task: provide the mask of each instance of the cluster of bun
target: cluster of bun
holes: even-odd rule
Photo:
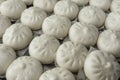
[[[120,0],[0,0],[0,80],[1,80],[1,76],[5,76],[6,80],[118,80],[120,77],[120,65],[118,60],[120,57]]]

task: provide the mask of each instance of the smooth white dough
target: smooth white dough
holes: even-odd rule
[[[3,2],[7,0],[0,0],[0,6],[2,2],[3,4]]]
[[[31,56],[37,59],[43,64],[48,64],[52,63],[55,59],[55,55],[57,50],[60,45],[59,41],[54,37],[46,34],[41,34],[43,35],[34,38],[31,42],[29,46],[29,52],[30,56]]]
[[[15,59],[16,58],[16,54],[14,50],[10,47],[7,46],[3,44],[0,44],[0,75],[1,75],[5,74],[8,67]]]
[[[118,79],[120,76],[119,77],[120,71],[120,66],[119,64],[113,55],[108,53],[103,52],[99,50],[94,50],[96,51],[91,52],[87,57],[85,62],[84,69],[86,76],[91,80],[118,80]]]
[[[0,7],[1,5],[4,1],[7,1],[5,0],[0,0]],[[0,9],[0,15],[1,13],[1,7]]]
[[[113,0],[111,4],[110,10],[114,12],[115,10],[115,12],[118,11],[120,12],[120,0]]]
[[[25,3],[20,0],[6,0],[8,1],[4,1],[1,5],[0,10],[1,10],[1,14],[11,18],[13,19],[17,19],[20,18],[21,14],[26,8],[26,7]]]
[[[61,38],[66,37],[71,26],[71,21],[66,17],[58,15],[52,15],[48,17],[44,20],[44,21],[42,25],[42,31],[46,34],[52,35],[56,37],[57,38]]]
[[[112,54],[117,57],[120,57],[120,32],[113,31],[109,30],[106,30],[102,32],[99,36],[97,43],[98,48],[103,51],[108,53]]]
[[[120,31],[120,12],[112,12],[110,13],[109,13],[106,19],[105,23],[105,27],[108,29],[115,31]]]
[[[3,36],[3,43],[15,49],[16,50],[22,49],[26,47],[27,47],[27,46],[30,42],[32,39],[33,35],[31,30],[26,26],[20,23],[16,23],[12,25],[5,31],[5,32]]]
[[[89,2],[91,6],[95,6],[102,9],[102,10],[106,11],[110,8],[112,0],[90,0]]]
[[[76,18],[79,12],[79,8],[74,2],[67,0],[61,0],[63,1],[58,1],[55,6],[54,8],[54,12],[55,14],[65,16],[72,20]]]
[[[75,3],[79,6],[81,6],[85,5],[90,1],[88,0],[70,0]]]
[[[59,66],[63,68],[65,68],[73,72],[76,72],[83,68],[85,59],[86,59],[87,54],[88,56],[88,51],[85,46],[81,45],[82,44],[77,44],[70,41],[66,41],[68,42],[65,42],[62,44],[61,45],[58,49],[56,55],[56,62],[58,65]]]
[[[21,0],[27,5],[32,5],[34,0]]]
[[[38,80],[43,71],[43,69],[41,63],[37,60],[31,57],[27,56],[22,56],[24,57],[20,57],[15,60],[8,68],[6,74],[6,79],[9,80]]]
[[[76,4],[80,6],[85,5],[90,1],[88,0],[70,0],[72,1],[76,3]]]
[[[11,25],[11,23],[8,17],[5,16],[0,14],[0,38],[2,38],[3,34],[4,34],[6,29]]]
[[[104,23],[106,18],[106,16],[105,12],[101,9],[94,6],[87,6],[83,8],[82,8],[80,12],[78,17],[80,22],[94,25],[97,27],[101,27]]]
[[[21,22],[25,25],[26,25],[32,29],[32,30],[36,30],[41,29],[42,25],[42,24],[44,20],[47,16],[46,12],[40,9],[40,8],[35,7],[31,7],[27,9],[22,12],[21,18]]]
[[[46,11],[47,12],[52,12],[54,9],[54,7],[58,0],[34,0],[33,5],[35,6],[33,7],[38,7]]]
[[[75,43],[80,43],[88,47],[91,46],[95,45],[97,41],[99,34],[98,30],[95,26],[82,23],[78,22],[77,22],[73,24],[69,31],[69,34],[70,40],[74,42]]]
[[[75,80],[74,76],[71,72],[66,69],[58,67],[54,68],[45,72],[40,76],[39,80]]]

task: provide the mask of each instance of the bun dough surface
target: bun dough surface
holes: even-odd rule
[[[5,32],[3,36],[3,43],[15,49],[16,50],[22,49],[26,47],[27,47],[27,46],[30,42],[32,39],[33,35],[31,30],[26,26],[20,23],[16,23],[12,25],[5,31]]]
[[[120,3],[120,0],[112,0],[111,6],[110,9],[112,12],[116,12],[119,11],[120,13],[120,5],[119,7]]]
[[[11,24],[10,19],[9,21],[8,17],[1,15],[0,16],[0,37],[1,39],[5,31]]]
[[[83,8],[82,8],[80,12],[78,17],[80,22],[84,23],[89,24],[95,25],[96,27],[100,27],[104,24],[106,17],[106,16],[105,12],[101,9],[94,6],[87,6]]]
[[[88,0],[69,0],[75,3],[79,6],[81,6],[85,5],[90,1]]]
[[[57,38],[61,38],[66,37],[71,26],[71,21],[66,17],[58,15],[54,15],[47,17],[44,21],[42,27],[42,31],[46,34],[52,35],[56,37]]]
[[[91,0],[89,1],[90,5],[95,6],[102,9],[102,10],[106,11],[110,8],[112,0],[101,0],[103,1],[99,0]]]
[[[8,1],[4,1],[1,5],[1,9],[0,7],[1,11],[1,14],[11,18],[13,19],[17,19],[20,18],[21,14],[26,8],[26,7],[25,3],[20,0],[6,0]]]
[[[27,9],[22,12],[21,18],[21,22],[25,25],[26,25],[32,29],[35,30],[41,29],[42,25],[42,24],[44,20],[47,16],[46,12],[45,12],[39,8],[35,7],[31,7]]]
[[[98,48],[103,51],[114,55],[117,57],[119,57],[120,55],[120,32],[113,31],[109,30],[106,30],[102,32],[99,36],[97,43]]]
[[[90,1],[88,0],[70,0],[76,3],[77,5],[81,6],[86,4]]]
[[[112,54],[106,53],[98,50],[94,50],[96,51],[91,52],[87,57],[85,62],[84,69],[86,76],[91,80],[118,80],[118,79],[120,76],[119,77],[120,71],[120,66],[118,62],[117,62],[115,58]]]
[[[52,63],[55,59],[55,55],[58,48],[60,44],[58,40],[52,36],[44,34],[40,35],[42,36],[36,37],[34,38],[30,44],[29,49],[30,56],[31,56],[37,59],[42,63],[44,64],[48,64]]]
[[[38,7],[46,11],[47,12],[52,12],[54,8],[54,7],[58,0],[34,0],[34,4],[33,2],[34,7]]]
[[[63,68],[58,68],[60,67],[49,70],[45,72],[41,75],[39,80],[75,80],[75,79],[72,73],[69,71]]]
[[[27,56],[22,56],[24,57],[20,57],[15,60],[8,68],[6,74],[6,76],[7,80],[38,80],[40,75],[42,74],[43,70],[41,63],[35,59],[31,57]]]
[[[112,12],[110,13],[109,13],[106,19],[105,23],[105,27],[108,29],[115,31],[120,31],[120,12]]]
[[[10,47],[7,46],[3,44],[0,44],[0,75],[1,75],[5,74],[8,67],[15,59],[16,58],[16,54],[14,50]]]
[[[70,40],[74,42],[75,43],[80,43],[86,46],[92,46],[96,44],[98,37],[99,33],[97,28],[95,26],[82,23],[78,22],[77,22],[75,23],[74,23],[70,29],[69,34]]]
[[[0,0],[0,6],[2,2],[3,4],[3,2],[7,0]]]
[[[65,68],[73,72],[77,72],[78,70],[83,68],[85,59],[86,59],[87,54],[88,56],[88,51],[85,46],[84,46],[80,44],[73,43],[70,41],[66,41],[68,42],[64,42],[58,49],[56,55],[56,61],[58,65],[59,66],[63,68]]]
[[[54,8],[54,12],[55,14],[65,16],[72,20],[76,18],[78,14],[79,10],[79,8],[75,3],[68,0],[61,0],[63,1],[58,1],[55,6]]]

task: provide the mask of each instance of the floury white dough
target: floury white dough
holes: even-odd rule
[[[105,27],[108,29],[115,31],[120,31],[120,12],[112,12],[110,13],[109,13],[106,19],[105,23]]]
[[[110,8],[112,0],[90,0],[89,2],[91,6],[95,6],[102,9],[102,10],[106,11]]]
[[[26,25],[32,29],[32,30],[36,30],[41,29],[42,25],[42,24],[44,20],[47,16],[46,12],[40,9],[40,8],[35,7],[31,7],[27,9],[25,9],[22,13],[21,18],[21,22],[25,25]]]
[[[110,54],[112,54],[117,57],[120,57],[120,32],[113,31],[109,30],[106,30],[102,32],[99,36],[97,43],[97,47],[101,50]]]
[[[58,0],[34,0],[33,5],[35,6],[33,7],[38,7],[46,11],[47,12],[52,12],[54,9],[54,7]]]
[[[41,75],[39,80],[75,80],[74,76],[71,72],[66,69],[58,67],[54,68],[45,72]]]
[[[79,12],[79,8],[74,2],[67,0],[61,0],[63,1],[58,1],[55,6],[54,8],[54,12],[55,14],[65,16],[72,20],[76,18]]]
[[[80,43],[88,47],[91,46],[95,45],[97,41],[99,34],[98,30],[94,25],[90,25],[78,22],[77,22],[73,24],[69,31],[69,34],[70,40],[74,42],[75,43]]]
[[[88,24],[95,25],[96,27],[100,27],[104,24],[106,17],[106,16],[105,12],[101,9],[94,6],[87,6],[81,9],[78,17],[80,22]]]
[[[6,29],[11,25],[11,23],[8,17],[5,16],[0,14],[0,38],[2,38],[3,34],[4,34]]]
[[[113,0],[111,4],[110,10],[113,12],[118,12],[116,11],[120,12],[120,0]]]
[[[0,7],[1,5],[4,1],[7,1],[5,0],[0,0]],[[1,15],[1,11],[0,9],[0,13]]]
[[[79,6],[81,6],[85,5],[90,1],[88,0],[70,0],[75,3]]]
[[[6,16],[12,19],[16,19],[20,18],[21,14],[26,8],[26,7],[25,3],[20,0],[6,0],[8,1],[4,1],[1,5],[0,10],[1,10],[1,14]]]
[[[16,23],[12,25],[5,31],[5,32],[3,36],[3,43],[15,49],[15,50],[19,50],[24,48],[27,47],[28,43],[29,44],[33,37],[32,31],[26,26],[20,23]]]
[[[0,7],[2,3],[7,0],[0,0]],[[1,14],[1,10],[0,10],[0,14]],[[1,9],[1,8],[0,8]]]
[[[20,57],[18,58],[14,61],[12,63],[8,68],[6,74],[6,79],[9,80],[38,80],[43,71],[43,69],[41,63],[37,60],[31,57],[27,56],[22,56],[24,57]]]
[[[27,5],[32,5],[34,0],[21,0]]]
[[[120,76],[119,77],[120,71],[120,66],[119,64],[113,55],[108,53],[97,50],[96,50],[92,52],[87,56],[87,57],[85,61],[84,70],[87,77],[91,80],[118,80]]]
[[[16,58],[16,54],[14,50],[10,47],[7,46],[3,44],[0,44],[0,75],[4,75],[5,74],[8,67],[15,59]]]
[[[81,69],[83,68],[85,59],[86,59],[87,54],[88,56],[88,51],[85,46],[81,45],[82,44],[77,44],[70,41],[66,41],[68,42],[64,42],[58,49],[56,55],[56,62],[58,65],[59,66],[63,68],[67,69],[73,72],[77,72]]]
[[[46,34],[41,34],[43,35],[34,38],[30,44],[29,49],[30,56],[31,56],[37,59],[43,64],[49,64],[53,62],[54,62],[56,53],[57,50],[60,45],[59,41],[54,37]]]
[[[90,1],[88,0],[70,0],[74,2],[79,6],[81,6],[85,5]]]
[[[71,26],[71,21],[66,17],[58,15],[52,15],[48,17],[44,20],[44,21],[42,25],[42,29],[43,33],[51,35],[57,38],[62,38],[66,37]]]
[[[3,2],[7,0],[0,0],[0,6],[2,2],[3,4]]]

